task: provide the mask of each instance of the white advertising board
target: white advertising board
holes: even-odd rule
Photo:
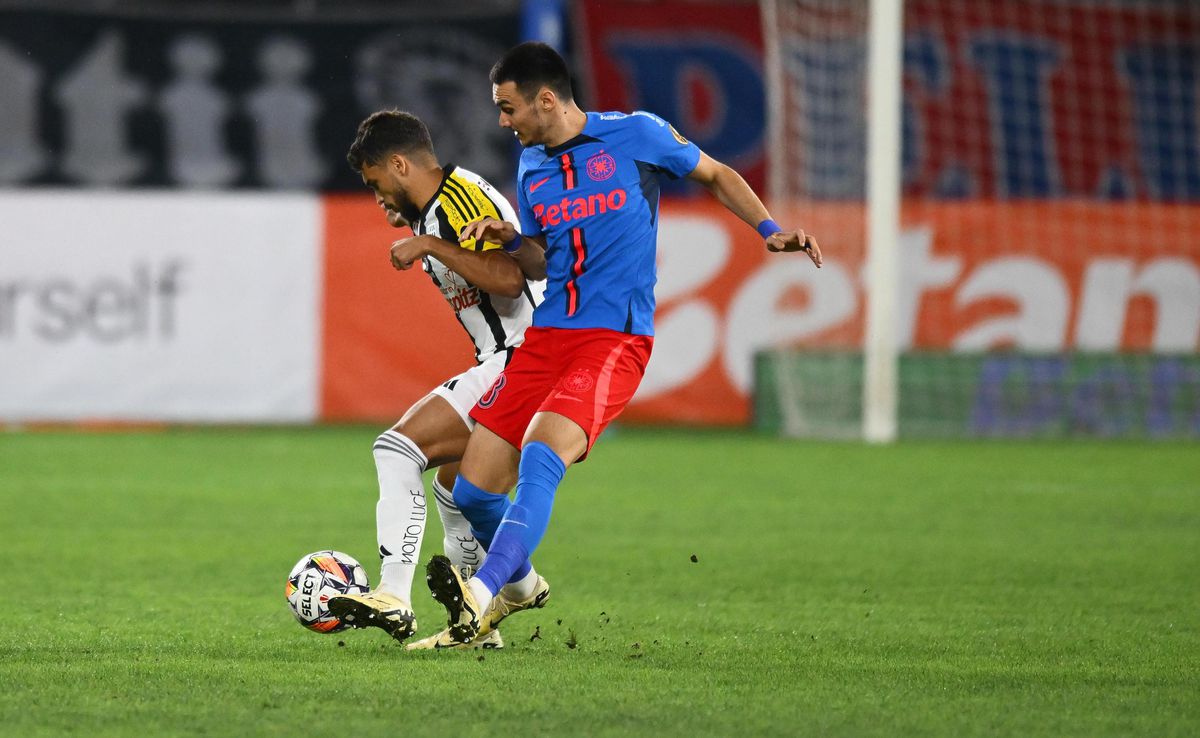
[[[70,190],[0,191],[0,422],[79,420],[214,422],[306,422],[317,417],[321,209],[319,198],[310,195],[123,193]]]

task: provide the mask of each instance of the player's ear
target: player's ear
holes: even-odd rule
[[[542,87],[538,94],[538,102],[543,111],[548,112],[555,107],[557,100],[556,94],[548,87]]]
[[[400,176],[404,176],[408,173],[409,163],[407,158],[397,152],[393,152],[389,157],[389,166],[396,175]]]

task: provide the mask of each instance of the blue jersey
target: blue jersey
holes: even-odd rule
[[[518,210],[522,235],[546,237],[547,278],[544,300],[534,311],[533,325],[563,328],[605,328],[637,335],[653,335],[654,295],[660,176],[676,178],[690,174],[699,161],[700,149],[679,135],[667,122],[652,114],[639,111],[631,114],[589,112],[582,134],[556,147],[534,146],[523,151],[518,172]]]

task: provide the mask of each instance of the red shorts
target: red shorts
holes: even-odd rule
[[[523,344],[517,348],[504,371],[471,411],[472,418],[517,448],[521,448],[526,429],[535,413],[545,411],[565,416],[580,426],[587,435],[587,449],[579,460],[585,458],[592,445],[604,429],[628,404],[643,377],[653,344],[652,336],[633,335],[606,329],[567,329],[531,326],[526,330]]]

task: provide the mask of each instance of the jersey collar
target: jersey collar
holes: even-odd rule
[[[446,182],[456,167],[454,163],[448,163],[443,166],[443,177],[438,187],[433,194],[431,198],[421,209],[419,216],[419,220],[424,220],[427,216],[429,211],[437,201],[439,196],[445,188]]]
[[[557,157],[568,150],[587,143],[600,141],[587,133],[592,126],[595,117],[594,113],[588,112],[586,115],[585,125],[581,133],[570,139],[556,146],[543,146],[544,153],[549,158]]]

